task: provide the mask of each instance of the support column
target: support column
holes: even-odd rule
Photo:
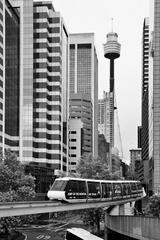
[[[109,240],[108,235],[107,223],[108,221],[108,214],[106,209],[105,213],[105,217],[104,230],[104,240]]]
[[[125,215],[125,213],[124,204],[120,205],[119,206],[119,215]]]

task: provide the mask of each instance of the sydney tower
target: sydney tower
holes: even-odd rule
[[[117,33],[111,32],[107,34],[107,41],[104,45],[104,57],[110,59],[110,141],[111,147],[114,147],[114,111],[115,107],[114,94],[115,96],[114,89],[114,61],[115,59],[120,57],[120,50],[121,46],[118,42],[118,37]]]

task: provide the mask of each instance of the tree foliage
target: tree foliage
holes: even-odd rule
[[[147,205],[145,209],[145,214],[147,214],[151,215],[155,217],[160,217],[160,195],[154,195],[150,197]]]
[[[24,171],[24,167],[21,163],[17,158],[16,154],[8,150],[6,150],[4,155],[3,157],[1,153],[0,162],[0,202],[6,202],[11,201],[9,202],[16,201],[26,201],[34,199],[35,195],[35,189],[34,191],[35,186],[34,179],[35,178],[30,175],[25,175]]]
[[[120,179],[119,175],[120,176],[119,172],[111,173],[109,169],[108,164],[102,161],[102,159],[98,157],[99,158],[94,159],[91,154],[87,155],[84,155],[80,160],[77,166],[77,168],[76,170],[81,177],[84,178],[96,179],[109,180],[116,180]]]
[[[100,158],[94,159],[91,154],[88,155],[84,155],[80,160],[78,164],[77,169],[76,169],[78,173],[79,173],[82,178],[101,179],[111,179],[111,175],[109,171],[108,166],[107,164],[102,162]]]
[[[10,151],[11,150],[6,150],[4,155],[0,154],[0,202],[9,202],[26,201],[30,201],[34,199],[35,197],[35,185],[34,180],[36,179],[30,175],[25,175],[24,168],[24,167],[21,163],[17,158],[16,154]],[[7,221],[9,221],[11,226],[12,225],[16,225],[16,221],[18,223],[23,220],[28,218],[29,220],[29,217],[13,217],[11,218],[7,218],[6,222]]]

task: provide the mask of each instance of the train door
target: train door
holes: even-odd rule
[[[138,196],[141,196],[143,192],[143,191],[142,187],[141,182],[137,182],[137,188]]]
[[[122,192],[123,198],[127,198],[128,192],[127,188],[127,184],[126,183],[122,183]]]
[[[88,183],[87,181],[88,187],[88,200],[95,199],[93,200],[98,199],[98,201],[101,197],[101,193],[100,182],[93,182],[89,181]]]
[[[131,187],[132,197],[137,197],[138,196],[137,191],[137,186],[136,182],[132,182],[134,183],[131,183]]]
[[[121,183],[113,183],[113,199],[121,199],[122,197],[122,190]]]
[[[132,197],[132,193],[131,195],[132,191],[131,193],[131,187],[130,183],[128,183],[126,184],[127,188],[127,193],[128,197]]]
[[[67,185],[66,190],[66,199],[76,199],[77,194],[78,192],[78,188],[77,181],[73,180],[70,180]]]
[[[102,189],[102,201],[104,199],[111,200],[112,198],[112,184],[111,183],[107,183],[103,182],[101,183]]]

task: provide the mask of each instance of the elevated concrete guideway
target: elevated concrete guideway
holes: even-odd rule
[[[29,202],[20,202],[4,203],[0,203],[0,218],[3,217],[16,216],[23,215],[36,214],[50,212],[55,212],[68,211],[84,209],[95,208],[106,208],[110,206],[121,205],[130,202],[136,201],[142,198],[143,197],[139,197],[135,198],[125,199],[107,202],[95,202],[77,203],[73,204],[69,203],[63,203],[57,202],[45,201],[39,202],[41,201],[35,202],[37,201]]]

